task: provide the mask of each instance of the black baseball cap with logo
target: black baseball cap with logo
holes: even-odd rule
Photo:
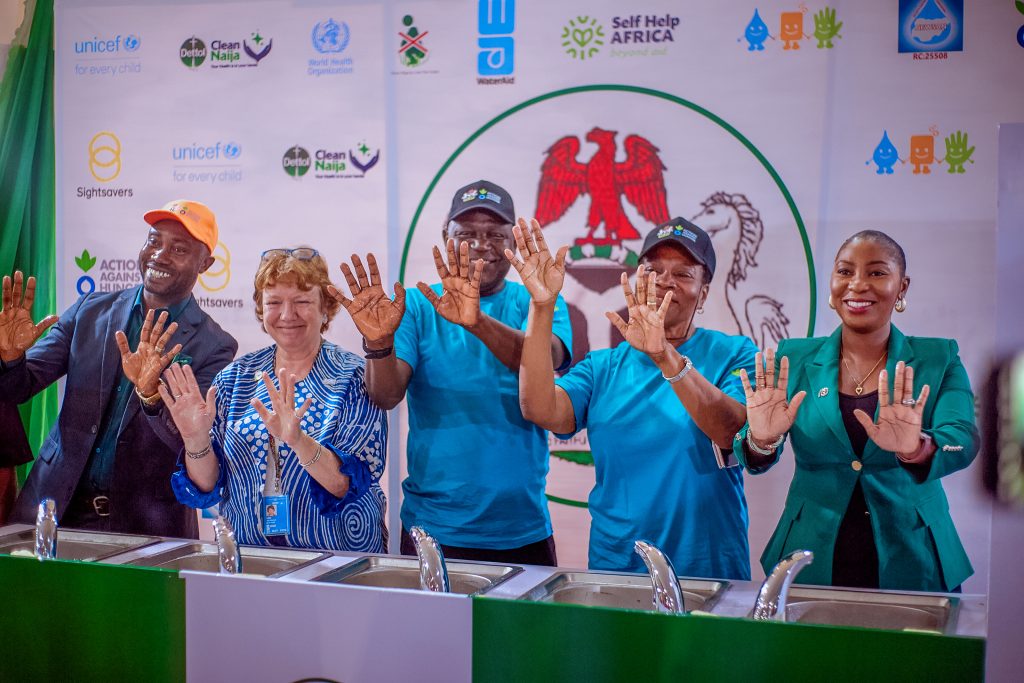
[[[507,223],[516,223],[516,215],[512,199],[508,192],[497,184],[484,180],[480,180],[462,187],[454,194],[450,210],[446,222],[454,220],[459,216],[474,210],[485,210],[494,214]]]
[[[709,283],[713,276],[716,265],[716,257],[711,239],[705,231],[685,218],[677,217],[654,228],[646,237],[639,255],[641,259],[655,247],[663,243],[669,242],[679,245],[707,270]]]

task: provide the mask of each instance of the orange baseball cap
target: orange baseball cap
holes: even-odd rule
[[[215,251],[218,241],[218,228],[214,214],[206,205],[196,201],[180,199],[165,204],[161,209],[149,211],[144,214],[144,219],[148,224],[153,225],[160,220],[173,220],[178,222],[197,240],[207,246],[211,254]]]

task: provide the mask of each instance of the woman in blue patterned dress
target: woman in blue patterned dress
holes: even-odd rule
[[[200,509],[219,504],[220,512],[233,524],[239,543],[383,553],[387,540],[384,516],[386,501],[378,482],[384,470],[387,432],[385,412],[371,403],[364,388],[364,360],[323,339],[322,335],[341,306],[327,291],[331,285],[325,260],[313,248],[273,249],[264,253],[255,278],[256,316],[276,344],[238,358],[219,373],[204,398],[189,367],[175,364],[164,374],[166,385],[159,390],[184,440],[185,451],[179,471],[172,476],[172,488],[180,502]]]

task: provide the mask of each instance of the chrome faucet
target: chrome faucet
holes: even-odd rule
[[[36,521],[35,548],[35,555],[40,561],[57,558],[57,547],[58,525],[56,514],[55,500],[46,497],[39,503]]]
[[[446,593],[450,592],[450,584],[445,561],[440,545],[434,538],[421,527],[416,526],[411,528],[409,532],[415,547],[419,564],[420,584],[421,590]]]
[[[685,613],[685,605],[676,572],[669,559],[662,551],[650,543],[642,540],[636,540],[634,546],[635,552],[640,555],[648,569],[652,581],[653,604],[655,611],[665,613]]]
[[[763,583],[759,592],[752,615],[754,620],[763,620],[786,621],[786,608],[789,588],[802,569],[813,562],[814,557],[813,552],[805,550],[799,550],[792,553],[777,564]]]
[[[218,514],[213,523],[218,552],[219,573],[226,574],[237,574],[241,572],[241,555],[232,526],[226,518]]]

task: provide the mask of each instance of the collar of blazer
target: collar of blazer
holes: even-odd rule
[[[807,366],[807,374],[810,385],[808,389],[808,400],[812,402],[821,419],[827,424],[840,445],[851,459],[855,456],[840,413],[838,384],[842,325],[840,325],[822,344]],[[910,365],[914,358],[913,351],[905,336],[895,325],[891,325],[886,368],[890,384],[894,375],[896,363],[901,360]],[[861,459],[865,461],[875,458],[887,459],[893,457],[877,447],[869,437]],[[873,418],[877,419],[877,408]],[[821,395],[823,388],[828,390]]]

